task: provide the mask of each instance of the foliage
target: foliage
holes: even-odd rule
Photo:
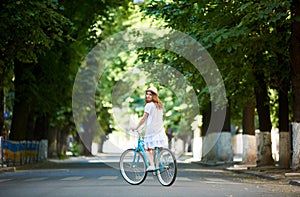
[[[39,72],[37,64],[38,60],[38,56],[43,55],[58,42],[62,43],[63,41],[71,39],[68,33],[66,33],[71,24],[69,20],[61,14],[62,8],[56,1],[48,1],[6,1],[2,3],[0,16],[1,32],[0,40],[1,56],[0,66],[2,71],[5,71],[7,79],[5,80],[9,81],[16,77],[20,78],[19,86],[15,86],[14,89],[5,90],[11,92],[18,92],[15,102],[24,101],[28,101],[34,103],[38,94],[37,79],[34,72]],[[15,66],[17,61],[19,65],[24,64],[20,67]],[[17,129],[26,131],[25,127],[19,128]],[[13,70],[14,67],[14,75],[9,75]],[[28,114],[31,112],[22,112]],[[6,88],[10,87],[6,84]],[[22,73],[20,75],[16,73]],[[29,120],[25,120],[25,123]]]
[[[9,0],[2,3],[0,18],[1,29],[0,44],[2,57],[0,62],[1,70],[9,68],[8,74],[14,67],[20,71],[22,79],[25,83],[20,86],[15,86],[15,91],[20,88],[26,89],[25,94],[20,94],[15,101],[26,101],[30,111],[26,112],[34,122],[28,122],[28,120],[19,121],[17,130],[21,132],[27,130],[22,128],[36,126],[28,124],[39,124],[38,120],[40,116],[46,117],[45,121],[50,123],[51,126],[65,127],[72,123],[71,104],[71,98],[73,81],[78,68],[83,57],[95,44],[95,40],[91,39],[94,33],[91,29],[92,25],[100,18],[99,15],[105,16],[109,15],[108,6],[115,7],[124,5],[124,10],[127,3],[98,0],[87,1],[50,1],[46,0],[40,1],[33,0],[27,1],[11,1]],[[21,66],[17,67],[14,65],[17,60]],[[42,128],[43,132],[47,132],[46,128]]]
[[[83,150],[82,145],[78,143],[76,142],[77,141],[73,142],[71,147],[69,147],[69,150],[72,154],[72,156],[77,156],[81,155]]]
[[[234,119],[242,119],[236,114],[241,114],[241,109],[249,99],[254,100],[253,86],[256,82],[254,75],[255,72],[263,72],[266,80],[269,85],[273,87],[280,88],[282,81],[289,76],[288,61],[288,41],[290,33],[289,9],[291,1],[263,1],[259,2],[239,1],[212,1],[208,0],[204,1],[159,1],[153,0],[148,2],[142,9],[148,15],[155,16],[157,20],[164,19],[166,26],[186,33],[197,39],[201,44],[207,48],[217,64],[223,76],[227,92],[227,95],[231,103],[231,109]],[[195,76],[195,73],[191,72],[190,76]],[[206,89],[203,85],[199,89]]]
[[[1,52],[1,66],[8,66],[15,59],[16,59],[22,62],[37,62],[37,55],[45,52],[45,49],[50,49],[57,41],[61,42],[64,37],[68,37],[65,33],[66,28],[70,25],[70,21],[58,12],[63,8],[55,1],[49,1],[45,0],[41,1],[37,1],[33,0],[24,2],[25,1],[11,1],[9,0],[2,3],[0,18],[1,32],[1,40],[0,44]]]

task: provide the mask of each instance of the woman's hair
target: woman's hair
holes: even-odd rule
[[[152,94],[152,99],[151,103],[152,101],[155,105],[157,109],[163,109],[164,108],[163,104],[159,98],[158,99],[158,95],[150,91]],[[146,96],[145,97],[145,106],[146,104],[147,103]]]

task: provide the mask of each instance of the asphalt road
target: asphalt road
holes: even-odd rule
[[[67,163],[62,162],[54,163],[45,163],[19,169],[15,172],[6,172],[0,174],[0,195],[3,197],[33,197],[37,196],[41,197],[54,196],[82,196],[86,197],[91,196],[162,196],[199,196],[216,197],[223,196],[230,197],[241,196],[245,197],[262,196],[278,197],[285,196],[300,196],[299,187],[283,185],[275,181],[266,180],[255,177],[240,174],[236,174],[216,167],[207,167],[194,164],[178,164],[178,175],[174,184],[170,187],[161,186],[157,179],[153,174],[149,173],[145,182],[137,186],[133,186],[124,181],[120,174],[118,167],[118,163],[110,163],[74,161]]]

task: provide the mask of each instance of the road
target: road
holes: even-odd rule
[[[133,186],[124,181],[119,172],[118,167],[118,163],[104,163],[93,160],[93,162],[74,161],[69,163],[55,163],[55,165],[46,167],[45,166],[34,169],[17,170],[16,172],[8,172],[0,174],[0,194],[4,197],[16,197],[20,196],[25,197],[71,196],[82,196],[86,197],[93,196],[162,196],[166,197],[171,196],[183,196],[228,197],[242,196],[245,197],[262,196],[266,197],[287,196],[300,196],[299,187],[283,185],[275,181],[270,181],[250,176],[230,172],[221,168],[201,166],[193,163],[189,164],[179,163],[178,165],[179,169],[177,178],[174,184],[170,187],[162,187],[155,176],[149,173],[145,182],[137,186]]]

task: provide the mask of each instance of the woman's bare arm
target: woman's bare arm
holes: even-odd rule
[[[149,114],[145,112],[143,116],[140,120],[136,128],[134,129],[137,130],[143,123],[144,125],[144,123],[148,117]]]

